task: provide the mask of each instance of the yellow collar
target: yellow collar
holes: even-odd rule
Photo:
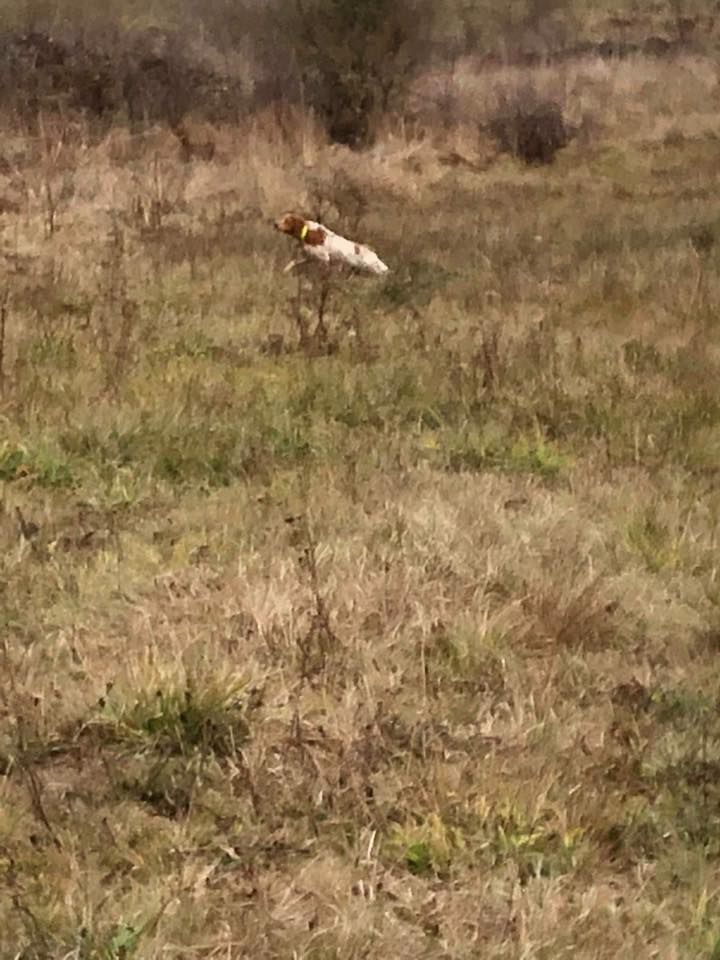
[[[304,241],[309,231],[309,228],[307,224],[304,224],[301,230],[300,235],[300,241]]]

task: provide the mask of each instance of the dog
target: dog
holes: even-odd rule
[[[305,219],[292,213],[287,213],[274,223],[276,229],[294,238],[301,244],[302,256],[293,260],[284,268],[284,272],[289,272],[301,265],[309,262],[313,259],[328,267],[344,267],[355,271],[379,275],[387,273],[389,269],[373,250],[366,246],[347,239],[335,233],[319,223]]]

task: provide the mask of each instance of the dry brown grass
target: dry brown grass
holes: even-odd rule
[[[426,74],[417,81],[414,105],[421,116],[427,111],[438,120],[437,108],[441,107],[443,117],[457,130],[468,124],[486,125],[496,107],[498,91],[513,94],[530,84],[541,96],[564,104],[566,118],[589,138],[602,132],[602,141],[608,145],[616,141],[624,145],[670,138],[695,138],[712,137],[718,133],[715,105],[718,95],[718,70],[714,59],[686,54],[667,59],[656,59],[638,55],[617,61],[599,58],[580,58],[563,64],[532,68],[511,66],[480,69],[472,58],[460,61],[449,76],[446,71]]]
[[[527,170],[488,151],[460,124],[436,144],[394,128],[365,155],[328,147],[312,124],[294,123],[288,139],[269,117],[244,130],[214,130],[214,159],[182,162],[175,139],[158,133],[139,141],[117,130],[99,147],[67,146],[53,232],[35,183],[48,174],[36,144],[6,143],[14,163],[0,183],[6,203],[1,239],[7,301],[0,420],[0,925],[2,958],[238,957],[397,958],[717,957],[718,768],[717,669],[718,396],[715,161],[713,113],[691,122],[677,83],[708,83],[708,64],[666,66],[672,115],[646,101],[639,126],[620,116],[655,65],[577,66],[600,133],[567,147],[548,170]],[[329,320],[333,351],[315,357],[298,348],[292,304],[295,283],[280,276],[288,252],[268,224],[278,210],[304,206],[374,245],[394,270],[382,284],[350,281],[336,292]],[[682,139],[659,136],[661,122],[683,130]],[[477,166],[443,162],[454,149]]]

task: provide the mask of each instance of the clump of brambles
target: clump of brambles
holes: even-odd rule
[[[561,104],[555,99],[539,94],[535,88],[527,85],[515,90],[498,90],[496,105],[487,124],[488,130],[496,140],[500,150],[519,158],[528,164],[547,164],[553,161],[557,152],[569,144],[574,132],[565,119]]]

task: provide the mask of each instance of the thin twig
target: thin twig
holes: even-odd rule
[[[14,715],[17,731],[17,763],[27,783],[32,807],[36,817],[45,828],[56,848],[61,849],[62,845],[49,819],[44,805],[42,784],[33,767],[29,755],[24,719],[17,711],[16,706],[18,699],[15,672],[7,640],[4,638],[0,647],[2,654],[4,670],[4,675],[7,680],[9,692],[0,686],[0,693],[8,714]]]
[[[309,340],[307,325],[302,312],[302,271],[297,272],[297,287],[296,296],[294,302],[294,316],[298,329],[300,344],[301,349],[305,349]]]
[[[329,272],[322,280],[318,305],[317,322],[315,333],[315,338],[318,343],[327,344],[328,335],[324,320],[331,290],[331,280]]]
[[[9,292],[6,290],[0,302],[0,393],[4,392],[5,382],[5,349],[6,339],[7,311],[9,296]]]

